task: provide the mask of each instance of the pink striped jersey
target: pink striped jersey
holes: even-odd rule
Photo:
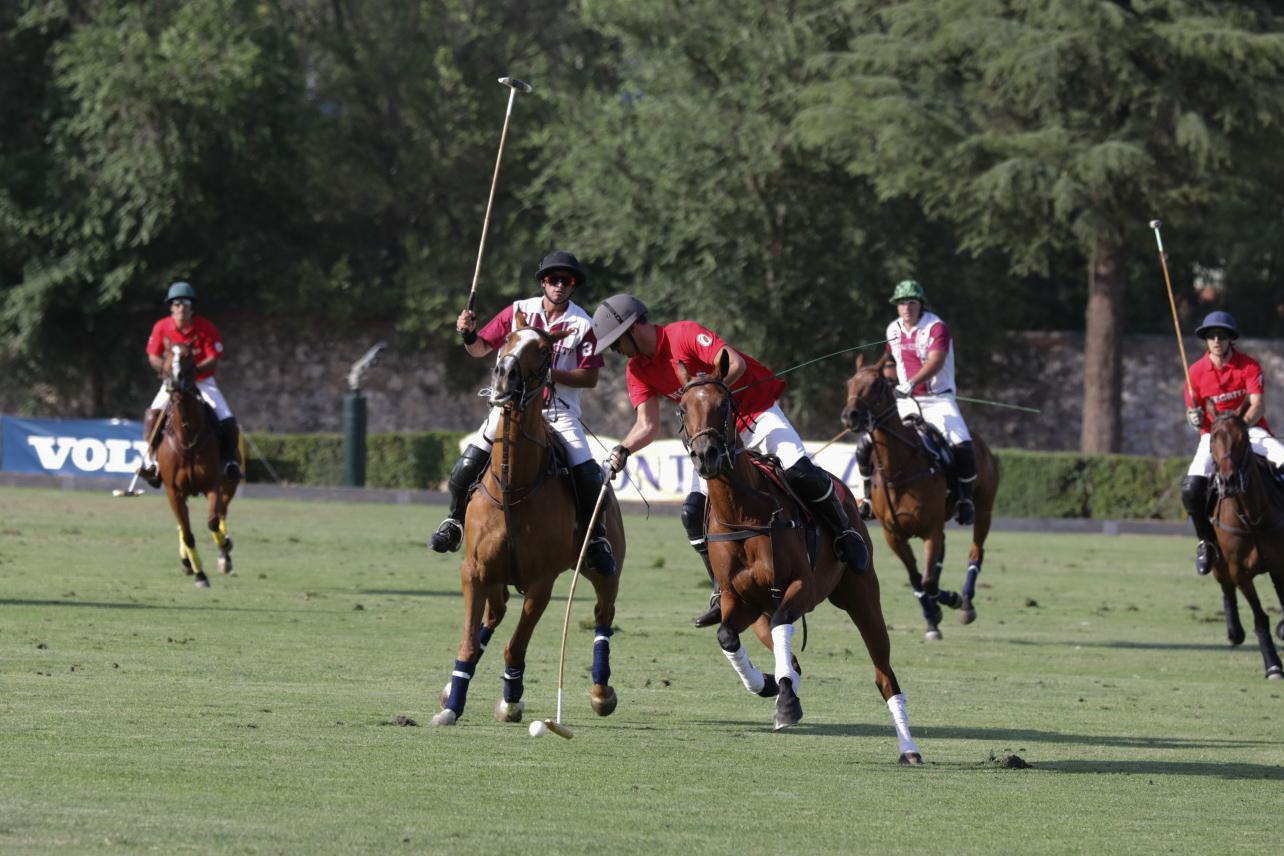
[[[903,329],[899,318],[892,321],[886,331],[887,351],[895,360],[898,378],[901,383],[906,382],[918,372],[926,361],[931,351],[946,351],[946,358],[943,367],[937,374],[925,382],[918,384],[912,392],[915,396],[930,395],[954,395],[956,391],[951,334],[945,322],[934,313],[923,311],[916,326],[908,331]]]
[[[583,368],[601,368],[606,361],[597,353],[596,339],[592,331],[592,319],[583,309],[573,302],[568,301],[565,312],[550,326],[544,311],[542,297],[533,297],[516,301],[499,313],[478,331],[478,337],[493,349],[498,350],[515,327],[516,314],[519,310],[525,315],[528,326],[550,332],[571,329],[572,334],[555,343],[552,368],[567,371]],[[578,417],[581,413],[580,387],[557,387],[558,404]],[[552,403],[546,400],[544,407],[551,407]]]

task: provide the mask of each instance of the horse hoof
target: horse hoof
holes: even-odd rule
[[[430,723],[434,726],[450,726],[456,724],[458,717],[456,713],[450,709],[444,709],[433,717]]]
[[[916,752],[906,752],[908,753],[903,753],[899,756],[898,763],[904,765],[916,766],[924,764],[920,754]]]
[[[1284,671],[1278,666],[1273,666],[1266,671],[1265,678],[1268,680],[1284,680]]]
[[[195,572],[189,559],[183,556],[180,561],[186,575],[193,575]]]
[[[494,716],[497,721],[502,723],[509,722],[521,722],[524,710],[524,701],[518,701],[510,703],[505,701],[501,698],[497,703],[494,710]]]
[[[803,718],[803,712],[800,700],[794,690],[792,678],[782,678],[778,681],[779,689],[779,694],[776,701],[776,711],[773,726],[773,731],[779,731],[797,724]]]
[[[232,573],[233,569],[231,557],[224,555],[219,557],[218,562],[218,566],[221,573],[226,574]]]
[[[960,624],[967,625],[975,621],[977,613],[975,609],[970,607],[966,607],[960,610]]]
[[[1228,641],[1231,646],[1240,646],[1245,640],[1245,634],[1242,629],[1235,633],[1228,633]]]
[[[195,588],[210,588],[210,582],[203,572],[196,575],[194,582]]]
[[[449,693],[451,688],[451,684],[447,683],[439,695],[439,706],[445,709],[449,697]]]
[[[590,700],[593,711],[600,716],[608,716],[615,711],[618,703],[618,698],[613,687],[595,684],[590,689]]]
[[[943,639],[943,635],[938,628],[929,628],[925,634],[925,639],[933,641],[939,641]]]

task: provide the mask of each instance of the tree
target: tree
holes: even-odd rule
[[[846,45],[814,62],[820,79],[802,94],[808,106],[797,123],[801,136],[874,185],[881,199],[910,198],[928,215],[954,224],[964,251],[1001,251],[1014,272],[1044,271],[1053,253],[1073,247],[1087,263],[1086,341],[1081,448],[1086,452],[1117,451],[1120,440],[1121,351],[1129,244],[1147,241],[1146,220],[1160,211],[1170,221],[1191,223],[1227,193],[1254,186],[1249,152],[1280,149],[1284,99],[1284,16],[1265,2],[1234,4],[1172,0],[1126,2],[1047,0],[913,0],[906,2],[851,1],[844,5],[853,35]]]

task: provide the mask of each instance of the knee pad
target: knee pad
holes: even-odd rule
[[[706,496],[698,491],[688,493],[684,501],[681,514],[681,520],[690,542],[701,541],[705,540]]]
[[[1183,479],[1181,497],[1184,510],[1191,515],[1198,515],[1204,513],[1207,503],[1207,491],[1209,483],[1208,477],[1188,475]]]
[[[862,432],[857,439],[856,446],[856,455],[858,471],[863,478],[870,478],[872,474],[872,458],[873,444],[872,435],[868,432]]]

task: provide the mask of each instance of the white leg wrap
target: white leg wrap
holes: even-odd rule
[[[792,661],[792,638],[795,628],[790,624],[782,624],[771,629],[775,659],[775,669],[774,674],[778,682],[785,678],[790,678],[796,690],[798,689],[800,676],[793,668]]]
[[[888,699],[887,703],[897,735],[899,750],[902,754],[907,752],[920,753],[919,748],[911,736],[906,708],[906,699],[904,694],[897,694]]]
[[[765,679],[761,671],[753,665],[746,650],[743,645],[735,653],[723,651],[723,652],[739,676],[746,690],[756,695],[765,687]]]

